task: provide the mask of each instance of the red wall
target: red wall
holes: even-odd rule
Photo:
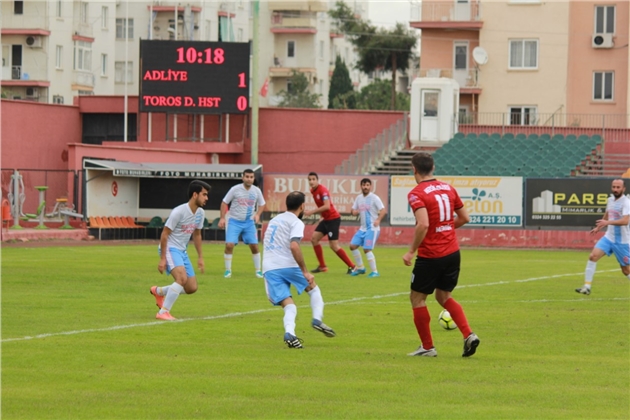
[[[403,112],[375,111],[355,111],[266,108],[260,110],[259,127],[259,161],[263,166],[265,172],[296,173],[307,173],[311,171],[322,173],[334,173],[335,166],[338,165],[370,140],[403,117]],[[250,145],[246,143],[246,150],[249,151]]]

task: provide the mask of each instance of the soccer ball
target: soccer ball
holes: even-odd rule
[[[443,310],[440,314],[438,320],[440,326],[446,330],[452,330],[457,328],[457,326],[454,321],[451,317],[450,313],[446,310]]]

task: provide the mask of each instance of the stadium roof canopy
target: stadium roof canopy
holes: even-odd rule
[[[142,163],[108,160],[84,159],[83,166],[84,169],[93,170],[112,171],[113,175],[118,177],[147,178],[164,178],[217,179],[241,179],[243,171],[247,169],[251,169],[256,173],[260,175],[262,171],[262,165],[234,164],[196,164],[174,163]]]

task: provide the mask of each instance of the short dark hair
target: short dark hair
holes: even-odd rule
[[[412,164],[418,174],[425,176],[429,174],[433,171],[434,165],[434,161],[432,155],[428,153],[424,152],[419,152],[413,156],[412,160]]]
[[[318,174],[314,172],[310,172],[308,175],[308,177],[313,176],[317,179],[319,179],[318,176]]]
[[[298,209],[305,201],[305,194],[299,191],[293,191],[287,195],[286,200],[286,206],[288,211],[294,211]]]
[[[211,186],[207,183],[203,181],[199,180],[194,180],[189,184],[188,191],[188,195],[189,199],[192,198],[193,194],[196,193],[201,193],[203,189],[204,189],[209,192],[210,192]]]
[[[250,174],[248,173],[254,174],[254,171],[251,169],[245,169],[243,172],[243,177],[246,174]]]
[[[372,184],[370,179],[368,178],[363,178],[360,182],[361,186],[362,185],[365,183],[369,183],[370,185]]]

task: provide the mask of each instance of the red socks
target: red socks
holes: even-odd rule
[[[319,267],[326,267],[326,265],[324,259],[322,246],[319,244],[314,246],[313,246],[315,253],[319,263]]]
[[[349,268],[353,268],[355,267],[355,263],[351,261],[347,254],[346,253],[342,248],[339,248],[336,252],[336,253],[342,261],[344,261]]]
[[[414,322],[419,336],[422,343],[422,347],[426,350],[434,348],[430,327],[430,320],[431,318],[427,306],[413,308]]]
[[[444,308],[448,311],[458,327],[464,338],[468,337],[472,331],[468,324],[468,322],[462,307],[459,303],[452,298],[450,298],[444,303]]]

